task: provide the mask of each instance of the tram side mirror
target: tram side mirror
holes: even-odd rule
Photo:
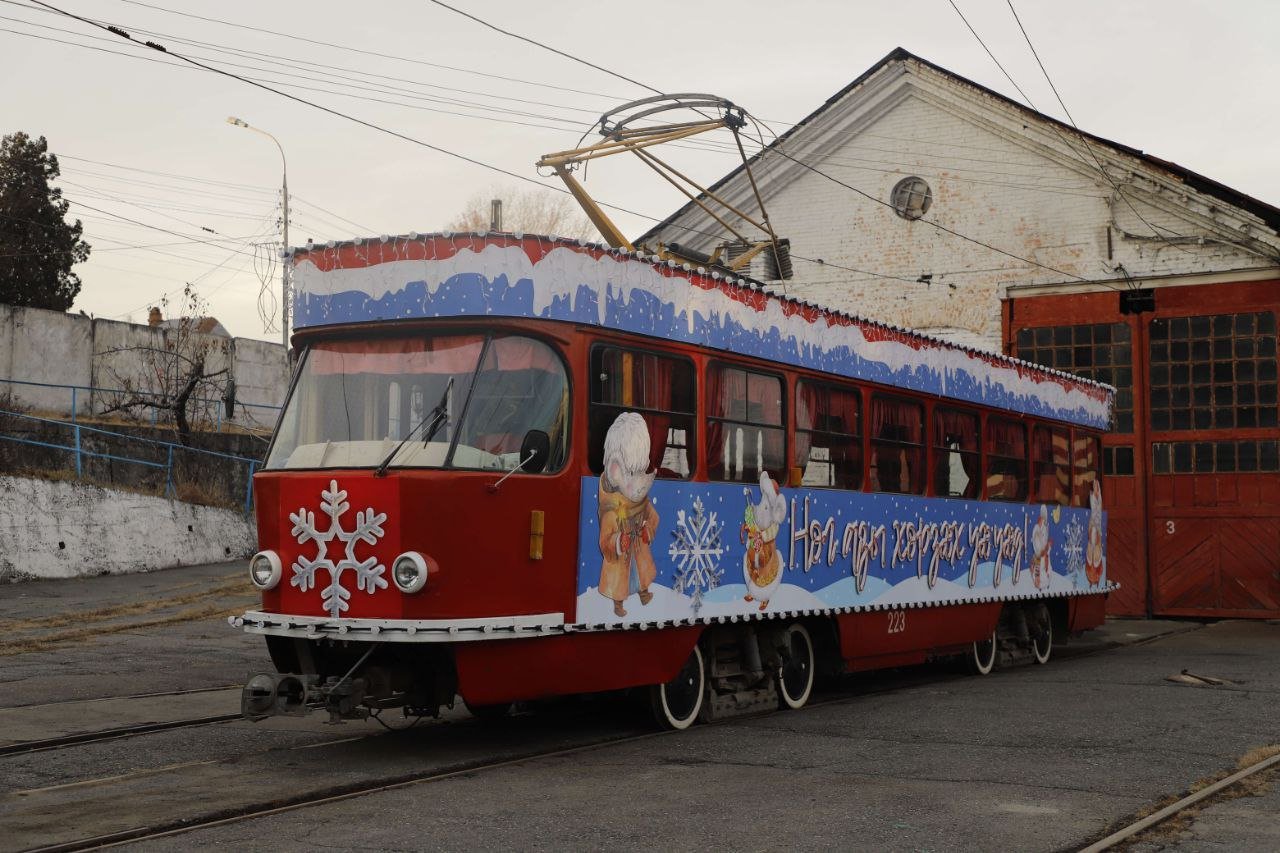
[[[524,462],[522,470],[527,473],[539,473],[544,470],[549,460],[551,445],[550,437],[545,431],[534,429],[527,432],[523,439],[520,451],[520,459],[529,461]]]

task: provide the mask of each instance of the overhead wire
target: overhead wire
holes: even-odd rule
[[[376,57],[479,76],[487,78],[562,91],[570,93],[604,98],[610,100],[622,100],[618,96],[510,77],[461,67],[446,65],[384,52],[372,51],[341,44],[304,37],[296,33],[284,33],[264,28],[217,19],[157,6],[137,0],[118,0],[123,3],[152,10],[225,26],[277,36],[295,42],[300,42]]]
[[[134,44],[145,47],[187,64],[252,86],[396,138],[509,177],[521,182],[563,193],[567,190],[551,186],[507,169],[450,150],[375,123],[256,81],[234,72],[227,71],[169,50],[161,45],[150,41],[139,42],[118,27],[95,21],[59,8],[41,0],[29,0],[34,4],[93,27],[109,32]],[[917,280],[895,275],[875,272],[793,254],[797,259],[880,278],[891,279],[912,283]],[[655,221],[662,221],[657,218],[617,205],[601,202],[602,207]],[[1037,266],[1043,265],[974,240],[978,243],[999,252]],[[133,0],[120,0],[128,3],[156,8]],[[681,226],[681,230],[699,233],[696,229]]]
[[[1156,237],[1182,252],[1192,254],[1185,249],[1169,241],[1160,233],[1160,229],[1148,221],[1137,209],[1124,193],[1119,185],[1110,175],[1068,112],[1067,116],[1081,143],[1092,158],[1099,174],[1114,190],[1116,194],[1142,223],[1148,227]],[[1010,73],[998,59],[960,9],[955,0],[948,0],[950,5],[993,62],[1019,93],[1028,107],[1037,112],[1041,112],[1032,99],[1014,79]],[[1093,169],[1076,148],[1058,130],[1051,118],[1046,124],[1049,129],[1069,151],[1087,167]],[[1018,19],[1018,24],[1030,46],[1031,42]],[[1058,92],[1050,80],[1050,85],[1056,96]],[[1059,103],[1066,113],[1066,109],[1059,96]],[[1184,237],[1169,229],[1165,229],[1179,237]],[[1034,45],[1031,52],[1035,54]],[[1009,3],[1011,11],[1014,7]],[[1041,71],[1045,68],[1041,63]],[[1017,16],[1014,10],[1015,21]],[[1036,58],[1039,64],[1038,54]]]
[[[439,0],[427,1],[462,15],[498,32],[542,48],[659,94],[661,90],[569,54],[533,39],[510,32]],[[934,221],[921,218],[918,221],[959,238],[1025,263],[1051,271],[1057,274],[1083,281],[1087,279],[1082,277],[996,247],[984,241],[969,236]],[[824,172],[816,167],[789,155],[779,147],[780,143],[775,133],[775,145],[767,150],[776,151],[782,156],[814,173],[850,190],[872,201],[892,209],[893,205],[878,198],[873,195]],[[131,3],[135,0],[124,0]]]

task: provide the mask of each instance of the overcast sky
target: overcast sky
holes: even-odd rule
[[[196,70],[75,21],[33,8],[27,0],[0,0],[0,131],[44,135],[61,159],[63,188],[93,247],[92,259],[76,268],[84,287],[73,308],[101,316],[145,321],[147,307],[191,282],[234,335],[272,339],[259,316],[260,277],[278,292],[279,268],[264,247],[279,240],[280,157],[270,140],[224,122],[232,114],[274,134],[287,152],[292,203],[291,243],[440,229],[473,198],[519,182],[217,74]],[[51,0],[52,4],[425,142],[537,179],[533,163],[542,153],[572,147],[602,110],[648,91],[498,33],[424,0],[195,3],[121,0]],[[1019,97],[946,0],[848,0],[841,2],[525,2],[454,0],[458,8],[667,92],[712,92],[734,100],[781,132],[897,46],[1012,97]],[[1014,0],[1014,6],[1080,128],[1172,160],[1272,204],[1280,202],[1277,38],[1280,34],[1280,3],[1269,1]],[[956,0],[959,8],[1038,108],[1062,116],[1004,0]],[[587,185],[597,197],[662,219],[680,201],[654,176],[616,158],[593,165]],[[681,150],[674,159],[697,176],[712,181],[736,165],[736,156],[713,150]],[[620,215],[624,231],[637,236],[652,220]],[[866,156],[893,168],[883,139]]]

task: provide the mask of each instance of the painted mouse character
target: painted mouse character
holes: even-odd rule
[[[1103,548],[1103,531],[1102,498],[1100,483],[1095,480],[1090,495],[1090,510],[1085,565],[1086,578],[1091,586],[1096,585],[1100,582],[1105,568],[1105,556]]]
[[[641,605],[647,605],[654,595],[648,589],[658,574],[650,548],[660,518],[647,497],[657,472],[649,472],[650,441],[647,426],[642,416],[633,412],[624,412],[617,417],[606,433],[599,493],[600,547],[602,558],[599,592],[613,602],[613,613],[620,617],[627,615],[622,603],[632,594],[637,592]]]
[[[744,559],[744,580],[748,589],[745,601],[760,600],[759,609],[764,610],[780,585],[782,576],[782,560],[776,546],[776,538],[780,525],[787,517],[787,501],[767,472],[760,472],[761,499],[757,504],[748,503],[740,535],[747,549]],[[743,489],[749,495],[750,489]]]

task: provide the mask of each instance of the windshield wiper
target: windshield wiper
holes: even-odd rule
[[[447,402],[454,383],[454,379],[451,375],[437,405],[421,419],[385,458],[373,473],[374,477],[383,477],[391,461],[412,438],[415,433],[424,425],[430,424],[423,440],[424,447],[426,447],[439,429],[448,422],[447,409]]]

